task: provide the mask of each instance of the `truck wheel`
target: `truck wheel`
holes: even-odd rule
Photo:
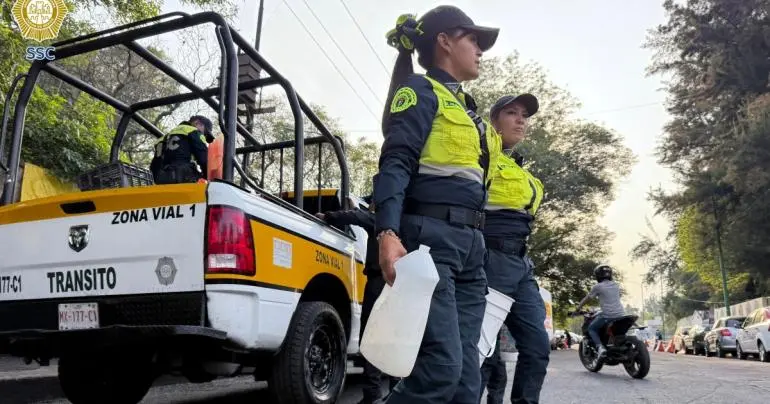
[[[337,401],[342,392],[347,368],[346,352],[347,348],[346,337],[342,322],[336,310],[330,305],[324,302],[300,302],[295,312],[282,348],[274,359],[273,370],[268,382],[270,392],[274,401],[283,404],[296,404],[313,403],[318,404],[333,403]]]
[[[154,375],[151,358],[147,355],[142,355],[133,351],[133,355],[128,353],[92,354],[65,356],[59,359],[58,376],[61,388],[68,400],[74,404],[137,404],[142,400],[149,390],[154,380]]]

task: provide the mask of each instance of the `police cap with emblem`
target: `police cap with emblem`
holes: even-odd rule
[[[441,5],[427,12],[419,20],[418,28],[423,32],[418,38],[418,42],[427,41],[434,42],[438,34],[457,28],[476,34],[478,40],[478,44],[482,52],[489,50],[496,42],[499,32],[498,28],[485,27],[476,25],[471,18],[466,15],[462,10],[454,6],[446,5]]]
[[[538,100],[534,95],[527,93],[516,96],[510,95],[506,95],[499,98],[490,110],[490,118],[494,120],[498,117],[503,108],[515,102],[520,102],[526,109],[529,116],[532,116],[538,112],[539,108],[539,104]]]

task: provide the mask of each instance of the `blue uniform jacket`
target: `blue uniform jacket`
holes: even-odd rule
[[[430,82],[420,75],[414,74],[409,77],[402,87],[409,87],[414,90],[417,96],[417,104],[403,111],[392,114],[388,123],[379,163],[379,173],[375,176],[373,198],[376,209],[376,234],[387,228],[399,233],[403,203],[408,199],[416,202],[452,205],[482,211],[485,203],[486,195],[483,185],[472,180],[456,177],[447,177],[418,174],[419,160],[425,143],[432,129],[432,125],[438,109],[438,100]],[[461,90],[458,82],[445,71],[438,69],[429,69],[427,75],[444,84],[452,91]],[[465,94],[469,108],[475,110],[475,104],[470,96]]]

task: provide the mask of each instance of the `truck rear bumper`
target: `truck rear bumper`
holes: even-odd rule
[[[63,299],[0,301],[0,354],[35,357],[57,357],[64,351],[105,345],[139,343],[143,341],[154,341],[186,339],[217,341],[226,339],[227,333],[207,326],[205,311],[205,291],[195,292],[83,297]],[[99,326],[95,328],[66,330],[61,330],[59,326],[59,305],[67,303],[97,303],[99,315]]]
[[[200,326],[176,325],[157,325],[137,326],[113,325],[96,329],[59,331],[60,330],[20,330],[0,332],[0,354],[9,354],[14,356],[51,358],[60,356],[64,352],[108,345],[126,345],[146,343],[161,344],[165,341],[178,340],[182,339],[222,343],[227,339],[227,332]]]

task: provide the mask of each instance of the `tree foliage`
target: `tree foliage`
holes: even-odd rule
[[[684,274],[694,275],[708,293],[704,295],[674,271],[669,271],[677,298],[713,301],[722,301],[722,283],[717,258],[716,231],[719,227],[732,303],[770,293],[770,268],[766,264],[770,255],[770,210],[765,202],[770,194],[769,158],[770,154],[770,58],[770,0],[690,0],[683,2],[668,0],[663,3],[669,20],[652,30],[645,46],[656,51],[649,73],[667,76],[668,110],[673,118],[667,124],[658,150],[659,162],[673,169],[681,186],[679,191],[668,193],[657,190],[650,195],[660,211],[676,224],[665,254],[678,262],[669,266]],[[648,240],[642,240],[635,250],[638,255],[647,250],[654,257],[657,251],[649,246]]]
[[[27,108],[22,155],[23,159],[47,168],[62,179],[72,180],[85,171],[106,161],[119,116],[113,109],[43,72]],[[128,104],[138,101],[179,93],[179,85],[125,47],[113,47],[58,61],[53,63],[108,94]],[[122,23],[157,15],[162,4],[159,0],[81,0],[67,2],[69,11],[56,41],[95,31],[95,25],[105,22],[88,16],[88,11],[105,10],[113,23]],[[0,90],[5,96],[14,77],[28,69],[30,63],[24,60],[25,48],[32,43],[22,38],[10,12],[13,1],[3,0],[0,24]],[[145,163],[152,143],[151,137],[144,131],[132,125],[126,135],[123,158]],[[174,105],[167,108],[146,111],[144,116],[163,129],[162,121],[173,113],[180,105]],[[228,0],[185,0],[183,4],[212,7],[223,7]],[[159,48],[148,47],[150,51],[163,60],[170,60]],[[5,151],[11,139],[7,135]],[[0,108],[4,107],[4,97],[0,101]],[[15,107],[15,96],[10,102]],[[1,161],[8,156],[0,156]]]

